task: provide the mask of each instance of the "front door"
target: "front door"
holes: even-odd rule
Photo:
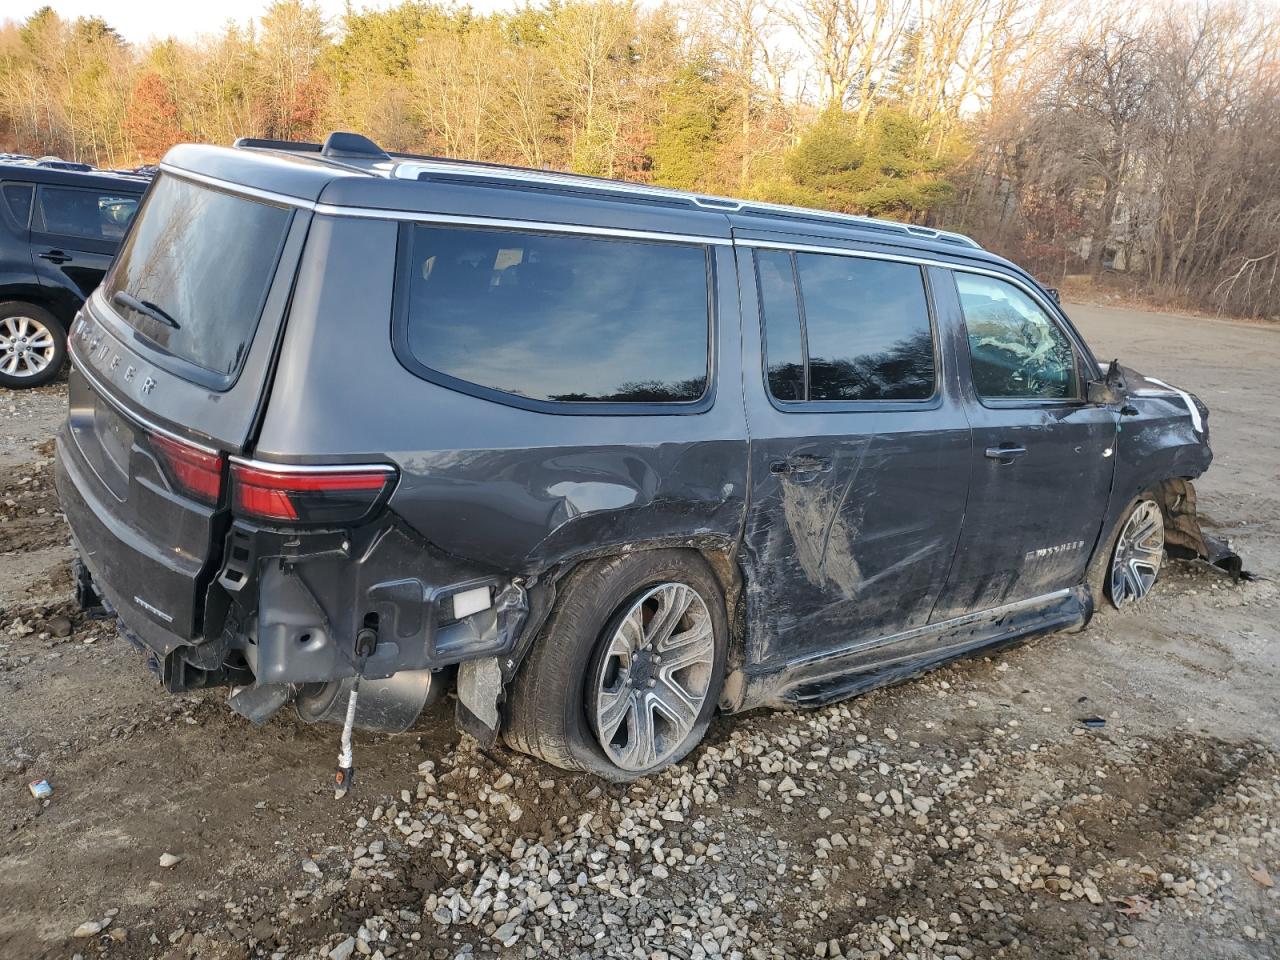
[[[938,335],[922,266],[857,255],[739,246],[738,255],[744,317],[744,385],[751,443],[749,507],[744,539],[751,663],[774,664],[819,656],[926,623],[951,564],[961,528],[970,458],[969,426],[954,386],[952,344]],[[760,337],[750,335],[751,303],[759,304]]]
[[[963,381],[973,430],[969,500],[954,567],[933,613],[934,621],[1041,596],[1081,583],[1100,529],[1112,481],[1118,415],[1113,409],[1085,402],[1086,378],[1093,376],[1086,353],[1064,325],[1022,285],[993,276],[956,270],[951,285],[939,283],[935,291],[940,309],[961,316],[969,350],[961,349]]]

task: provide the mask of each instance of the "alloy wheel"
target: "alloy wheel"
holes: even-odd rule
[[[1117,540],[1110,571],[1110,596],[1115,606],[1120,607],[1143,598],[1149,593],[1158,575],[1162,563],[1164,544],[1164,524],[1160,506],[1154,501],[1146,500],[1139,503],[1131,513]]]
[[[710,690],[715,656],[715,641],[712,621],[705,601],[690,585],[669,581],[646,590],[625,611],[608,637],[589,682],[589,712],[599,744],[611,762],[627,771],[642,771],[659,765],[676,753],[697,724]]]
[[[46,325],[32,317],[19,315],[0,318],[0,371],[10,376],[22,378],[33,377],[45,371],[55,357],[55,337]]]

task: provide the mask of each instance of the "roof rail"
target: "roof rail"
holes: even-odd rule
[[[901,222],[852,214],[757,201],[740,200],[586,175],[565,173],[493,163],[384,151],[369,139],[354,133],[332,132],[323,144],[239,137],[233,145],[239,147],[319,154],[334,161],[374,161],[384,166],[388,160],[395,162],[390,174],[394,179],[496,181],[505,186],[524,186],[588,191],[604,195],[643,197],[647,199],[688,204],[711,211],[752,215],[771,215],[806,221],[841,223],[898,235],[951,243],[975,249],[982,249],[978,242],[963,234]]]
[[[321,144],[302,141],[292,141],[264,138],[238,137],[233,143],[233,147],[237,148],[277,150],[281,151],[319,153],[322,148]]]
[[[403,160],[395,166],[392,176],[399,179],[426,180],[468,179],[473,180],[494,180],[533,186],[554,187],[689,203],[700,208],[718,212],[782,216],[802,220],[846,223],[874,230],[952,243],[980,250],[981,245],[966,235],[912,224],[851,214],[785,205],[712,196],[624,181],[493,164],[428,157],[413,158],[392,154],[393,158]]]

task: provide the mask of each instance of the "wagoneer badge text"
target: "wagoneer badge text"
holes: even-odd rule
[[[1060,555],[1065,553],[1082,549],[1084,545],[1084,541],[1079,540],[1062,544],[1029,551],[1025,554],[1025,560],[1036,560]]]

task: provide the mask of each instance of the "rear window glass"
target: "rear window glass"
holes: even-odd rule
[[[210,189],[162,174],[145,198],[135,227],[123,245],[103,289],[116,312],[141,335],[168,354],[220,375],[229,376],[239,369],[256,327],[291,219],[290,209]]]
[[[412,227],[407,270],[407,311],[402,344],[415,364],[458,381],[536,401],[615,403],[683,403],[699,400],[707,390],[709,345],[708,261],[705,247],[596,237],[557,236],[512,231],[418,225]]]
[[[124,236],[128,225],[138,207],[139,197],[133,194],[65,187],[41,186],[38,191],[35,229],[57,235],[117,242]]]

